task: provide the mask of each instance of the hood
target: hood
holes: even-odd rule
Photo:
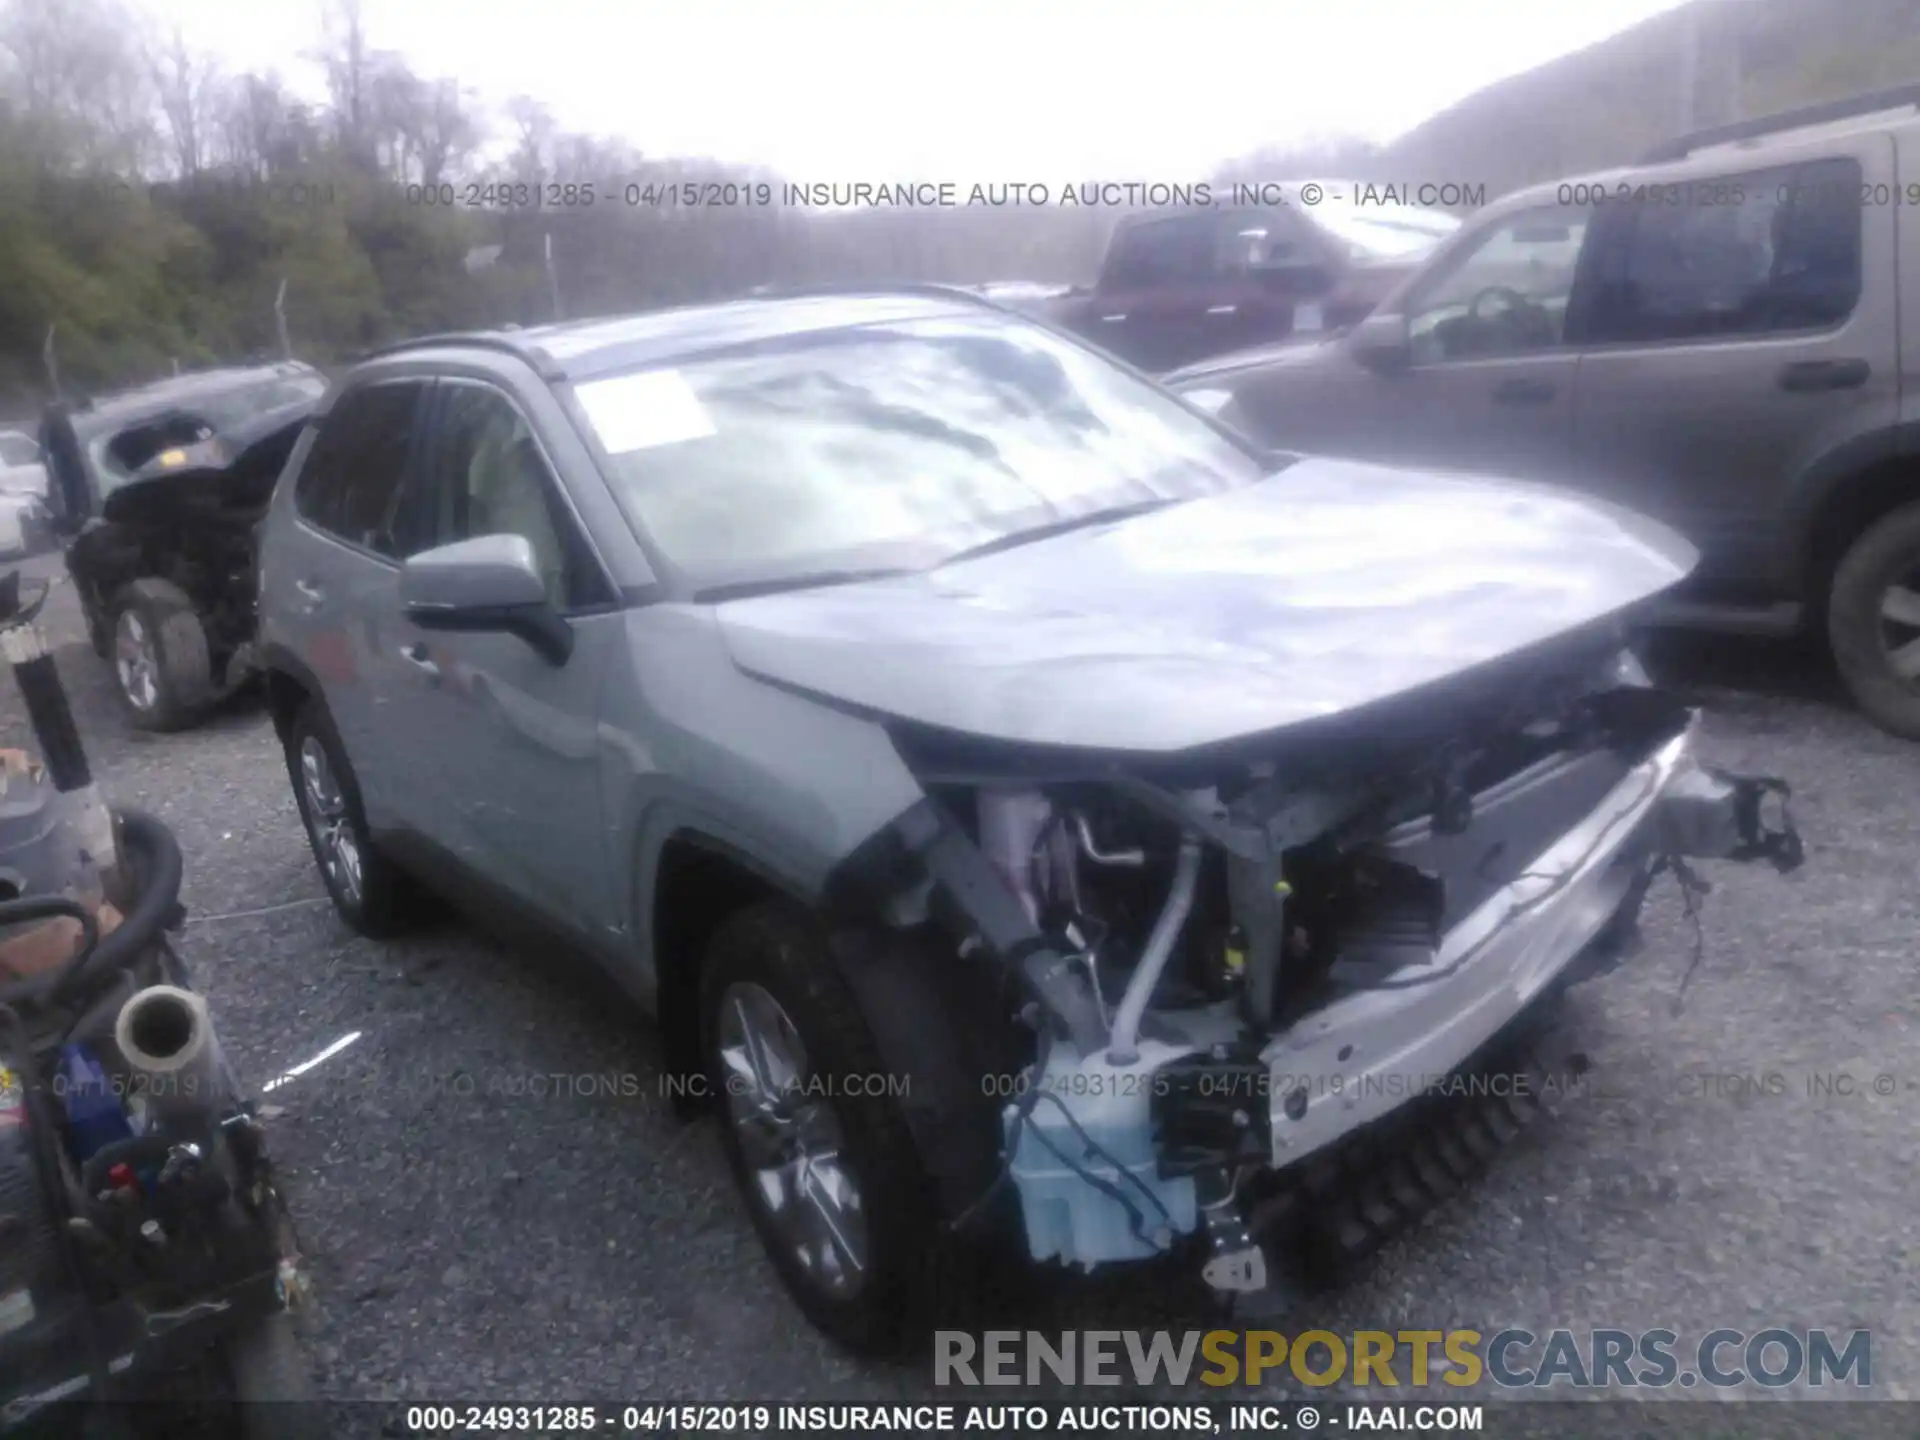
[[[130,520],[187,504],[204,504],[243,509],[265,505],[282,465],[317,402],[307,399],[253,417],[221,434],[210,434],[211,426],[200,426],[204,438],[162,449],[108,494],[102,508],[103,519]]]
[[[1161,383],[1178,391],[1221,382],[1244,370],[1258,368],[1264,370],[1341,362],[1350,363],[1344,352],[1342,331],[1315,335],[1304,335],[1255,348],[1232,352],[1197,362],[1161,377]]]
[[[1317,720],[1388,699],[1520,652],[1619,612],[1683,579],[1698,556],[1678,535],[1631,512],[1546,487],[1309,458],[1255,485],[909,576],[723,602],[716,611],[734,662],[750,674],[865,709],[991,740],[1167,754]]]

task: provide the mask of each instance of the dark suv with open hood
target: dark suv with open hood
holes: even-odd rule
[[[70,536],[66,558],[95,650],[111,661],[128,716],[140,728],[169,731],[187,724],[251,675],[255,571],[254,532],[279,472],[305,418],[327,386],[311,366],[290,362],[198,372],[80,405],[50,405],[41,428],[58,526]]]
[[[1465,1070],[1552,1062],[1555,1006],[1566,986],[1618,963],[1663,856],[1797,857],[1791,831],[1766,824],[1768,783],[1706,774],[1691,757],[1696,717],[1622,651],[1621,625],[1692,567],[1686,542],[1632,513],[1537,486],[1269,454],[1082,342],[972,296],[934,289],[776,297],[534,330],[425,338],[366,361],[342,379],[289,462],[262,538],[261,650],[292,787],[326,888],[350,924],[387,932],[415,878],[522,914],[588,951],[659,1018],[676,1093],[715,1103],[747,1208],[799,1304],[836,1338],[866,1350],[902,1343],[987,1256],[1095,1267],[1181,1254],[1220,1292],[1257,1291],[1295,1257],[1360,1251],[1419,1206],[1380,1206],[1323,1171],[1360,1144],[1387,1163],[1335,1171],[1430,1201],[1527,1115],[1525,1089],[1495,1089],[1516,1110],[1486,1119],[1435,1087]]]

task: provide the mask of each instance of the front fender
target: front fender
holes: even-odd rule
[[[1872,407],[1851,420],[1850,433],[1825,449],[1794,479],[1784,502],[1778,533],[1783,539],[1775,561],[1777,576],[1793,593],[1805,596],[1820,562],[1821,519],[1837,505],[1845,505],[1854,486],[1871,482],[1871,477],[1890,462],[1906,458],[1920,466],[1920,420],[1901,421],[1891,401]],[[1920,497],[1920,483],[1915,484],[1915,494]]]

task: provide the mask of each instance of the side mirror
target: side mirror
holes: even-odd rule
[[[1348,345],[1355,358],[1370,368],[1384,372],[1403,370],[1410,364],[1412,351],[1408,323],[1404,315],[1373,313],[1360,320],[1349,334]]]
[[[404,562],[400,578],[400,599],[407,618],[424,630],[512,633],[522,638],[553,665],[565,664],[574,645],[571,627],[552,607],[530,543],[521,535],[491,534],[456,542],[416,554]]]

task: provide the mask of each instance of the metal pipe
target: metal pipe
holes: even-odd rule
[[[1103,866],[1124,867],[1137,867],[1145,864],[1145,852],[1139,848],[1102,853],[1098,848],[1085,815],[1076,811],[1072,817],[1081,852],[1092,863]]]
[[[1138,1059],[1137,1039],[1140,1023],[1150,999],[1188,917],[1194,899],[1201,858],[1200,839],[1189,833],[1182,835],[1174,875],[1165,904],[1126,987],[1114,1020],[1107,1058],[1112,1064],[1131,1064]]]

